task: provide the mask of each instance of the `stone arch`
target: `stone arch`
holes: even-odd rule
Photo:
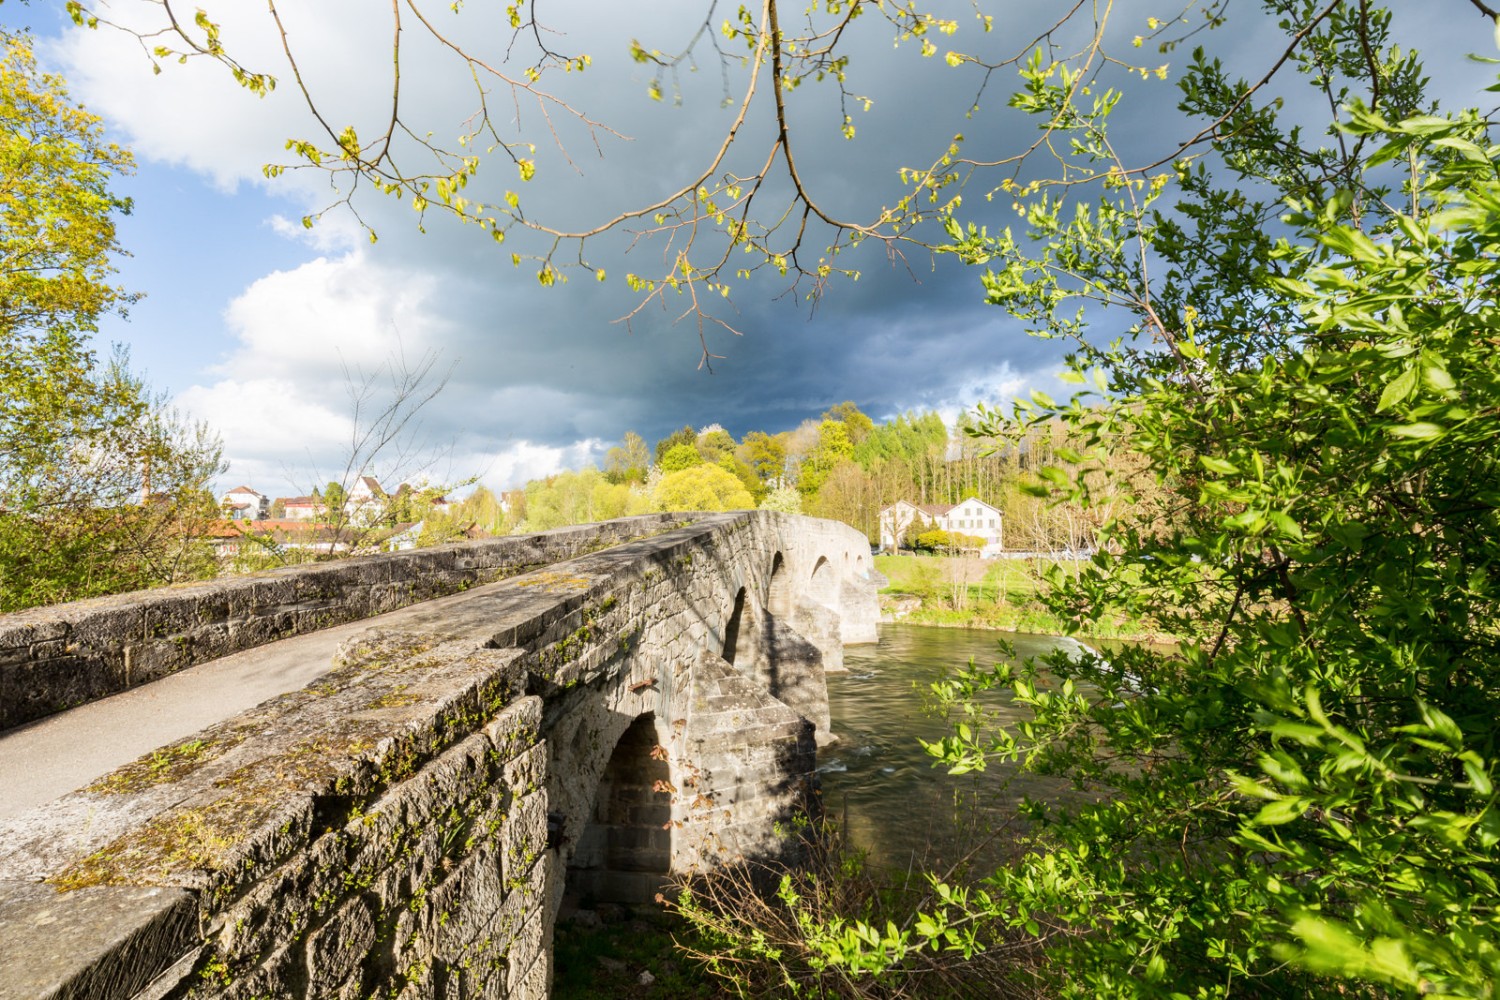
[[[589,908],[599,903],[640,904],[652,902],[667,880],[672,858],[672,808],[669,765],[656,749],[660,744],[654,712],[648,712],[636,718],[619,739],[601,775],[593,807],[567,869],[566,892],[581,907]]]
[[[769,579],[766,607],[773,616],[784,619],[791,615],[795,605],[795,586],[782,553],[778,551],[773,558]]]
[[[808,594],[815,601],[830,609],[837,609],[839,605],[838,592],[839,584],[838,575],[829,559],[825,556],[820,556],[814,566],[809,579]]]

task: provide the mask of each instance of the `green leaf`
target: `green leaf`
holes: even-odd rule
[[[1445,393],[1456,389],[1456,383],[1447,369],[1436,365],[1428,365],[1423,368],[1423,380],[1428,387],[1437,392]]]
[[[1269,802],[1260,809],[1255,817],[1250,821],[1252,825],[1260,826],[1281,825],[1299,819],[1305,812],[1311,800],[1299,797],[1279,799]]]
[[[1199,456],[1199,462],[1208,471],[1225,475],[1237,475],[1240,471],[1239,467],[1226,460],[1211,456]]]
[[[1283,537],[1291,538],[1297,540],[1302,540],[1304,536],[1301,526],[1287,514],[1277,511],[1268,512],[1267,517],[1270,522]]]
[[[1442,426],[1427,422],[1416,422],[1411,424],[1394,426],[1390,428],[1390,433],[1396,437],[1415,440],[1434,440],[1444,435],[1447,431]]]
[[[1416,388],[1417,381],[1416,368],[1409,367],[1404,369],[1396,376],[1387,383],[1381,394],[1376,412],[1382,412],[1404,401],[1410,397]]]

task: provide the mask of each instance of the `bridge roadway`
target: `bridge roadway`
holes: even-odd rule
[[[550,994],[552,925],[565,895],[629,905],[652,900],[672,875],[743,859],[771,862],[797,853],[792,821],[812,803],[817,735],[828,727],[824,674],[842,661],[842,643],[874,641],[877,583],[861,533],[833,522],[762,512],[635,519],[284,571],[82,603],[0,620],[0,720],[0,815],[0,1000],[247,1000],[253,996],[544,999]]]
[[[69,793],[142,756],[256,706],[275,696],[304,688],[334,668],[333,654],[343,641],[375,626],[418,625],[439,620],[445,609],[505,585],[501,581],[372,617],[244,650],[182,670],[162,678],[4,732],[0,736],[0,821],[5,821]]]

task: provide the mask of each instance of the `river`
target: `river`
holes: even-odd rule
[[[998,640],[1008,640],[1021,658],[1078,646],[1071,640],[1057,637],[882,623],[877,644],[845,649],[847,672],[828,675],[832,730],[840,739],[819,751],[823,799],[828,816],[842,823],[850,840],[876,863],[904,868],[911,863],[931,869],[950,863],[977,839],[999,832],[997,841],[1005,842],[1004,818],[1024,796],[1049,797],[1064,791],[1060,780],[1022,773],[1013,765],[991,765],[985,772],[956,777],[933,765],[917,739],[935,740],[950,731],[950,725],[932,711],[928,685],[972,657],[981,666],[999,661]],[[1020,718],[999,694],[987,702],[1004,717]]]

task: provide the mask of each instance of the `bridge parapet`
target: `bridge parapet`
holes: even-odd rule
[[[875,583],[862,535],[826,521],[760,513],[701,516],[693,525],[578,556],[475,589],[437,614],[417,609],[398,625],[377,624],[344,645],[331,669],[313,683],[160,749],[0,828],[0,917],[9,927],[38,928],[0,942],[0,1000],[16,997],[366,997],[380,990],[415,997],[546,997],[550,981],[549,934],[559,907],[648,898],[671,872],[786,851],[776,823],[804,809],[814,776],[816,735],[828,729],[822,672],[843,639],[873,637]]]
[[[151,681],[196,664],[275,641],[366,618],[569,559],[581,554],[679,527],[693,519],[685,514],[656,514],[516,536],[272,570],[256,574],[119,595],[0,615],[0,729],[10,728]]]

